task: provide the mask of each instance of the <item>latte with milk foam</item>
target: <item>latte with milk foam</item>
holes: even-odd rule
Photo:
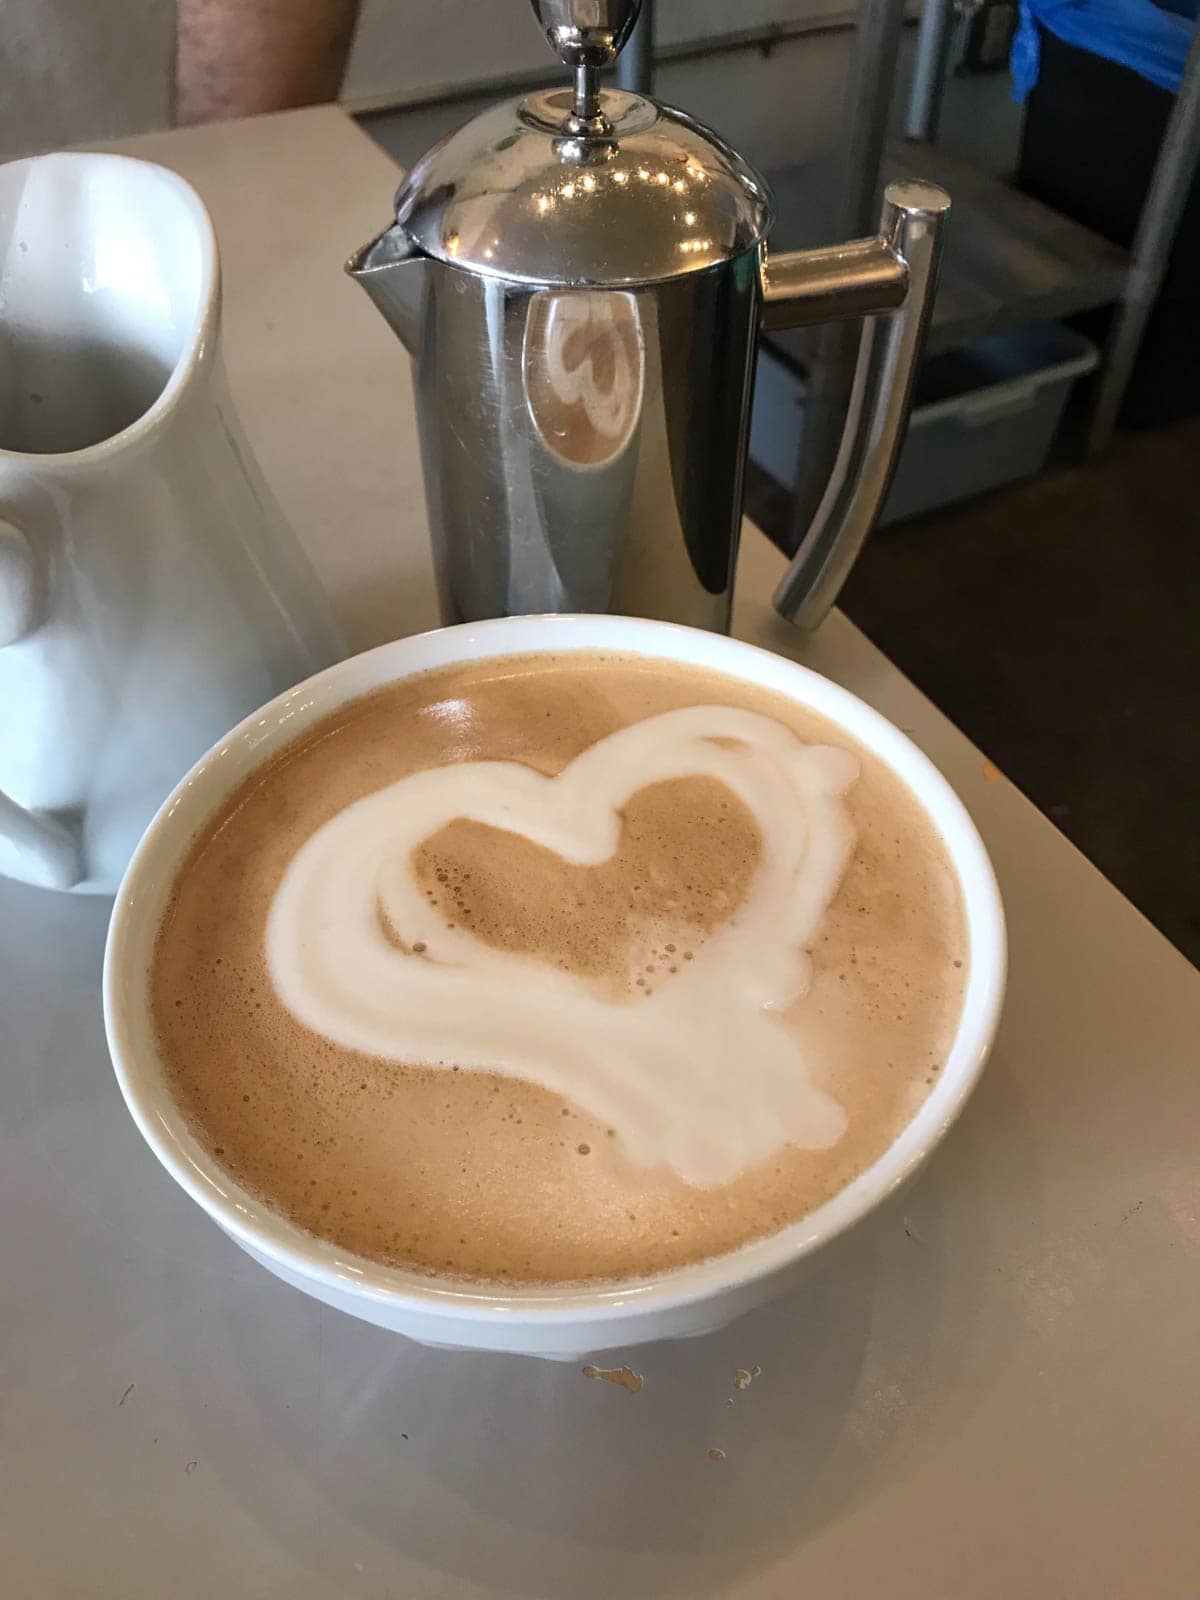
[[[834,725],[781,696],[702,669],[630,656],[577,653],[503,658],[435,670],[343,706],[245,782],[196,841],[177,879],[157,943],[151,983],[155,1020],[170,1083],[200,1140],[237,1181],[302,1227],[353,1254],[443,1277],[526,1284],[641,1277],[726,1251],[799,1219],[863,1171],[906,1125],[935,1079],[955,1033],[967,971],[965,920],[954,870],[933,824],[899,778]]]

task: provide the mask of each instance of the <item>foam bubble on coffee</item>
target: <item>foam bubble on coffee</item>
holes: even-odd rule
[[[750,710],[696,705],[645,719],[599,740],[552,778],[510,761],[456,763],[415,773],[344,808],[302,846],[284,875],[267,920],[267,961],[278,995],[297,1019],[343,1048],[408,1063],[489,1071],[536,1084],[613,1128],[630,1160],[643,1167],[665,1164],[689,1184],[717,1186],[786,1145],[828,1149],[846,1129],[845,1109],[813,1079],[801,1042],[777,1016],[805,989],[809,963],[804,949],[817,937],[854,843],[842,795],[859,771],[856,758],[845,750],[807,744],[782,724]],[[433,906],[412,872],[411,857],[423,842],[459,818],[520,835],[578,866],[599,866],[619,849],[623,804],[650,784],[701,777],[723,783],[746,807],[758,828],[760,852],[746,893],[735,913],[659,983],[616,999],[587,978],[484,942]]]

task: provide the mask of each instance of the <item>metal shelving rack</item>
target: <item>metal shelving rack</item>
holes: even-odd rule
[[[872,206],[883,183],[893,176],[917,175],[942,183],[954,203],[928,345],[934,352],[1041,321],[1108,306],[1117,307],[1092,398],[1085,446],[1090,454],[1104,449],[1109,442],[1200,158],[1200,28],[1192,45],[1131,251],[1124,251],[994,175],[949,156],[934,145],[943,92],[954,0],[924,0],[903,141],[886,139],[905,0],[861,0],[839,157],[769,174],[781,205],[774,238],[787,249],[870,231]],[[847,326],[769,336],[776,352],[808,373],[805,422],[797,471],[791,547],[797,547],[814,513],[836,451],[852,377],[858,330]]]
[[[1095,386],[1087,435],[1088,452],[1100,452],[1109,442],[1200,159],[1200,26],[1194,38],[1131,249],[1128,253],[999,178],[936,148],[936,138],[951,40],[954,0],[924,0],[905,124],[907,138],[889,142],[887,134],[905,0],[861,0],[838,156],[769,173],[781,213],[771,240],[785,250],[823,244],[872,232],[882,186],[893,177],[913,175],[939,182],[952,195],[953,208],[929,339],[930,351],[954,348],[981,337],[1106,306],[1117,307]],[[806,368],[810,381],[795,507],[794,540],[805,532],[831,469],[848,398],[859,333],[852,323],[767,336],[783,358]],[[644,0],[642,18],[623,60],[627,87],[650,90],[653,0]]]
[[[1060,316],[1113,303],[1118,307],[1104,352],[1088,430],[1088,450],[1099,451],[1109,443],[1153,304],[1159,290],[1200,157],[1200,27],[1195,34],[1146,198],[1134,242],[1127,256],[1079,228],[1046,207],[1035,204],[992,177],[965,167],[958,181],[968,210],[959,219],[959,231],[968,233],[968,247],[952,262],[947,254],[945,290],[953,305],[942,321],[952,322],[959,307],[962,270],[979,228],[978,211],[981,203],[992,212],[994,243],[1012,245],[1001,275],[1011,278],[994,309],[1000,326],[1011,326],[1010,315],[1023,299],[1036,300],[1042,267],[1061,245],[1059,290],[1065,303],[1057,310],[1038,314]],[[937,182],[938,153],[934,149],[945,79],[954,0],[924,0],[906,126],[912,154]]]

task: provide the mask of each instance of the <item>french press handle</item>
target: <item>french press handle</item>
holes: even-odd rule
[[[931,312],[949,198],[938,186],[908,179],[887,185],[878,237],[826,248],[763,257],[761,322],[765,329],[789,328],[865,316],[844,429],[832,473],[812,522],[773,598],[778,612],[806,633],[815,630],[831,608],[883,506],[904,437],[915,370]]]

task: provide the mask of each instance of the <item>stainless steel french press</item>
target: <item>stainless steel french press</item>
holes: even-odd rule
[[[764,178],[716,135],[684,114],[644,97],[598,86],[597,73],[614,61],[636,19],[641,0],[532,0],[550,42],[574,75],[573,87],[530,94],[486,110],[436,146],[413,168],[396,194],[395,223],[347,264],[412,355],[428,509],[445,622],[521,613],[607,610],[725,630],[729,624],[758,331],[862,316],[866,319],[845,430],[830,484],[775,599],[782,614],[809,630],[827,613],[881,507],[905,427],[913,373],[928,318],[948,198],[933,185],[909,181],[887,187],[879,236],[822,249],[771,255],[766,246],[774,209]]]

